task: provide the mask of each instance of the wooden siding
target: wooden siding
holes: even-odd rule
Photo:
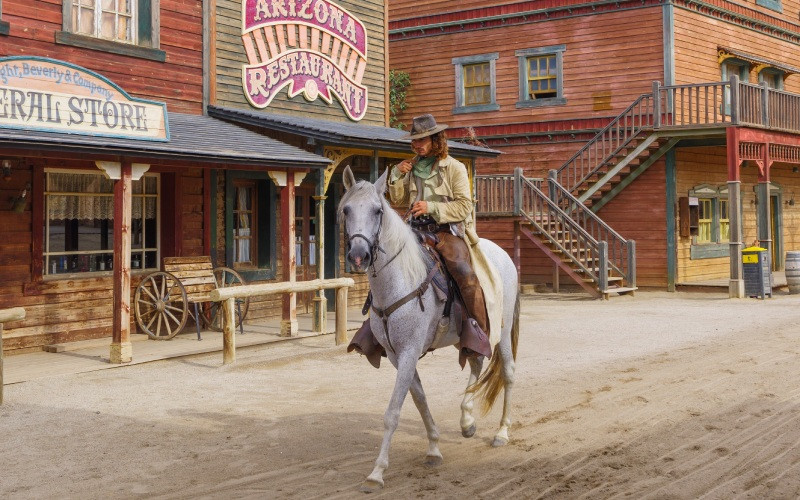
[[[242,17],[241,8],[242,0],[216,0],[216,105],[251,108],[242,88],[242,65],[247,64],[247,58],[242,39]],[[368,33],[367,52],[368,61],[362,84],[368,88],[368,107],[366,115],[359,123],[385,126],[386,72],[385,21],[384,2],[376,0],[367,1],[338,1],[337,3],[350,12],[364,24]],[[350,121],[338,101],[335,97],[330,105],[319,99],[308,103],[301,94],[289,100],[285,87],[264,111],[288,114],[301,114],[329,120]]]
[[[63,60],[87,68],[108,78],[131,95],[167,103],[169,111],[189,113],[202,113],[202,0],[160,0],[161,13],[160,47],[166,54],[166,62],[160,62],[65,45],[54,44],[55,33],[62,30],[62,0],[3,0],[2,18],[11,24],[9,36],[0,36],[0,56],[38,56]]]
[[[113,278],[110,272],[103,276],[64,278],[32,282],[34,260],[42,257],[33,255],[32,240],[32,206],[30,202],[23,213],[11,212],[5,204],[0,212],[3,223],[0,227],[0,275],[4,276],[0,289],[0,308],[25,307],[27,314],[24,320],[6,324],[3,332],[4,349],[10,350],[30,348],[55,343],[110,336],[113,316],[112,299]],[[199,255],[202,251],[202,169],[180,169],[176,175],[180,176],[183,228],[180,237],[184,255]],[[65,168],[96,169],[94,165],[83,162],[62,160],[31,160],[14,170],[11,181],[3,182],[0,199],[16,196],[25,185],[33,180],[33,166]],[[132,275],[132,294],[143,275],[135,271]],[[175,217],[165,211],[163,202],[161,219]],[[137,330],[132,317],[132,331]],[[40,192],[33,196],[43,196]],[[162,192],[162,202],[166,198]],[[166,170],[162,167],[153,170]]]
[[[703,184],[719,187],[727,186],[727,160],[725,147],[680,148],[676,154],[677,188],[676,198],[686,196],[693,187]],[[771,171],[771,179],[774,184],[782,188],[782,237],[785,251],[800,250],[800,198],[795,200],[795,205],[785,204],[794,196],[800,195],[800,174],[792,172],[792,166],[784,164],[773,164]],[[725,257],[691,260],[691,237],[681,237],[677,235],[678,266],[677,282],[691,282],[729,277],[729,257]],[[741,175],[743,242],[745,247],[749,246],[757,240],[756,208],[754,187],[758,184],[757,169],[753,166],[746,166],[741,168]]]
[[[533,121],[582,119],[600,116],[614,116],[625,108],[641,94],[650,91],[653,80],[662,80],[661,7],[636,10],[636,24],[630,24],[630,12],[617,12],[471,32],[395,41],[391,42],[391,68],[409,72],[412,84],[408,92],[408,108],[401,118],[409,124],[412,117],[425,112],[433,113],[438,120],[456,127],[495,125]],[[563,83],[567,105],[517,109],[516,104],[519,99],[519,68],[516,50],[550,46],[565,45]],[[496,101],[501,108],[497,111],[452,115],[455,104],[455,73],[452,58],[482,54],[494,51],[500,53],[496,65]],[[594,95],[611,91],[611,110],[594,111]],[[628,50],[631,37],[637,39],[637,51]]]
[[[793,44],[758,31],[744,28],[718,20],[712,20],[698,13],[675,8],[675,62],[676,84],[721,81],[721,73],[717,51],[719,45],[745,53],[759,56],[768,60],[796,68],[800,59],[800,44]],[[800,75],[794,74],[785,79],[785,90],[800,94]],[[758,73],[751,71],[750,82],[758,84]],[[795,16],[799,7],[795,6]]]

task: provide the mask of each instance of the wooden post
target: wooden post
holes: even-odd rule
[[[661,110],[662,104],[661,106],[660,81],[654,81],[652,85],[653,95],[653,128],[657,129],[661,127],[661,118],[662,114]]]
[[[223,338],[223,364],[229,364],[235,362],[235,335],[236,323],[235,306],[236,298],[230,298],[223,302],[224,319]]]
[[[132,170],[130,161],[124,161],[121,165],[120,179],[115,181],[114,188],[114,259],[113,282],[113,335],[110,350],[110,363],[129,363],[132,359],[132,346],[130,340],[130,298],[131,278],[130,274],[131,248],[131,236],[130,232],[132,208]]]
[[[739,86],[739,81],[738,76],[734,74],[730,78],[730,88],[729,92],[730,100],[730,116],[732,124],[737,125],[740,119],[739,104],[740,99]],[[736,145],[738,149],[738,141]],[[730,142],[728,145],[730,149]]]
[[[335,315],[336,327],[335,342],[337,346],[345,343],[348,341],[347,334],[347,305],[348,287],[344,286],[336,289]]]
[[[317,203],[317,221],[315,229],[317,268],[317,279],[324,279],[325,268],[324,264],[325,256],[325,226],[325,201],[327,196],[321,195],[312,197]],[[324,290],[320,289],[313,300],[313,308],[312,331],[324,333],[327,322],[327,300]],[[324,183],[324,179],[321,178],[319,182],[320,186]]]
[[[521,240],[520,221],[514,221],[514,237],[513,260],[516,268],[518,280],[518,283],[521,287]]]
[[[20,307],[15,308],[0,310],[0,406],[3,402],[3,345],[2,338],[3,324],[4,322],[21,320],[25,318],[25,310]]]
[[[282,275],[283,281],[296,282],[295,223],[295,192],[294,171],[288,171],[286,175],[286,185],[282,187],[280,196],[281,210],[282,260]],[[292,292],[284,295],[282,299],[282,307],[281,336],[294,336],[298,333],[296,294]]]
[[[742,257],[742,220],[740,216],[741,210],[741,193],[739,143],[738,129],[730,127],[726,130],[727,136],[728,188],[729,205],[728,209],[730,234],[729,245],[730,272],[729,291],[729,298],[744,298],[744,287]]]

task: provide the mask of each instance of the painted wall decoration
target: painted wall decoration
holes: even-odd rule
[[[54,59],[34,57],[0,57],[0,127],[9,128],[158,141],[169,141],[169,135],[166,104],[133,98],[108,79],[87,69]]]
[[[320,98],[330,105],[335,95],[350,119],[356,121],[363,119],[367,109],[368,89],[361,83],[367,63],[367,34],[363,23],[336,3],[326,0],[243,0],[243,14],[242,36],[249,63],[242,68],[243,87],[248,101],[256,108],[266,108],[277,94],[287,85],[290,98],[302,93],[305,100],[312,101]]]

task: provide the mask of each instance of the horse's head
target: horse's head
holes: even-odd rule
[[[343,180],[346,192],[341,201],[338,209],[339,213],[340,223],[344,224],[346,243],[346,258],[350,262],[352,271],[358,273],[364,273],[373,262],[379,247],[379,241],[384,212],[386,181],[388,174],[388,169],[378,179],[374,184],[363,180],[357,181],[348,165],[343,172]]]

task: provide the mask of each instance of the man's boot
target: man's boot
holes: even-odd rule
[[[384,349],[379,343],[372,332],[369,318],[368,317],[356,333],[347,348],[347,353],[355,350],[359,353],[367,357],[368,361],[376,368],[380,368],[381,357],[387,355]]]

